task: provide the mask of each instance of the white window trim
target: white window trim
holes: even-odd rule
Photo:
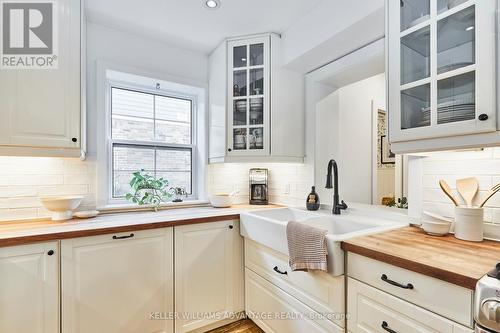
[[[120,143],[124,140],[111,140],[111,87],[123,88],[158,95],[188,99],[192,101],[192,142],[190,146],[192,150],[192,193],[183,203],[173,203],[169,202],[162,205],[169,207],[173,206],[198,205],[206,201],[205,188],[205,176],[207,155],[206,136],[207,118],[205,108],[207,104],[206,99],[206,85],[159,73],[154,73],[129,67],[97,61],[96,89],[97,103],[97,207],[102,210],[120,208],[126,209],[133,208],[138,208],[138,206],[124,199],[113,198],[112,171],[112,148],[113,142]],[[120,75],[125,76],[134,76],[138,79],[136,83],[119,79]],[[157,146],[175,147],[175,144],[162,144],[158,143]],[[155,89],[158,81],[163,88]],[[146,144],[151,145],[151,141]],[[187,145],[178,145],[183,147]]]

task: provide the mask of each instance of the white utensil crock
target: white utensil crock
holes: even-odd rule
[[[462,240],[470,241],[479,242],[483,240],[483,218],[484,212],[483,208],[479,208],[461,207],[457,206],[455,209],[455,225],[454,227],[455,237]]]

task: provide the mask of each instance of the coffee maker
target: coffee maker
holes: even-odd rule
[[[250,205],[268,205],[268,169],[252,168],[249,172],[249,189]]]

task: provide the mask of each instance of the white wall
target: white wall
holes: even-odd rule
[[[339,168],[339,185],[341,198],[347,202],[372,203],[372,151],[373,143],[372,100],[385,100],[385,74],[380,74],[343,87],[333,93],[317,105],[316,118],[315,181],[320,191],[320,196],[329,198],[333,195],[333,191],[322,188],[326,178],[326,169],[328,160],[332,158],[337,161]]]
[[[325,0],[309,12],[304,14],[301,18],[282,33],[285,49],[285,62],[289,68],[305,73],[343,56],[384,36],[384,0]]]

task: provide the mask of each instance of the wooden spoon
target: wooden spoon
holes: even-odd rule
[[[479,206],[480,208],[484,206],[487,201],[497,192],[500,190],[500,184],[496,184],[498,185],[493,186],[488,193],[488,195],[483,200]]]
[[[457,198],[454,196],[450,187],[445,180],[440,180],[439,183],[440,186],[443,191],[451,200],[455,205],[455,206],[459,206],[459,204]]]
[[[456,181],[457,189],[458,191],[465,201],[468,207],[472,207],[472,202],[478,191],[479,187],[479,185],[477,179],[473,177],[469,177],[469,178],[460,179]]]

